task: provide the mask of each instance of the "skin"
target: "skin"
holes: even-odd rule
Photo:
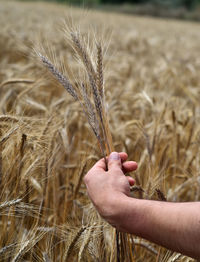
[[[89,196],[100,215],[109,223],[120,231],[131,233],[151,241],[172,250],[197,259],[200,259],[200,202],[176,203],[137,199],[130,197],[130,185],[134,185],[134,178],[124,175],[127,173],[137,169],[137,163],[133,161],[126,161],[128,157],[126,153],[122,152],[123,153],[112,152],[108,159],[108,171],[106,171],[105,159],[99,160],[89,171],[84,178],[88,193]]]

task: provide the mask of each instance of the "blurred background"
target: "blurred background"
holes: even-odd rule
[[[58,2],[64,4],[73,5],[90,8],[100,9],[109,11],[120,12],[130,14],[144,15],[157,17],[174,18],[187,20],[200,21],[200,0],[42,0],[48,2]],[[21,0],[24,1],[28,0]],[[37,1],[41,0],[34,0]]]

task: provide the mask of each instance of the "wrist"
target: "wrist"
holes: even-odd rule
[[[108,211],[108,215],[107,217],[105,214],[104,219],[113,226],[120,230],[124,222],[124,218],[126,215],[126,205],[129,197],[123,194],[119,193],[115,194],[112,194],[112,195],[107,203],[108,203],[108,207],[107,205]]]
[[[113,194],[107,202],[107,211],[106,213],[104,209],[104,214],[103,216],[105,220],[117,229],[122,232],[126,232],[138,235],[141,231],[143,227],[144,216],[146,216],[146,213],[143,207],[140,206],[140,201],[142,200],[132,198],[127,196],[123,194]],[[105,207],[105,201],[103,206]]]
[[[121,193],[116,192],[118,193],[106,194],[107,193],[105,191],[104,194],[101,198],[96,199],[98,200],[93,202],[93,203],[101,216],[109,223],[113,226],[116,226],[119,220],[120,215],[121,217],[122,208],[128,197],[125,195]]]
[[[143,229],[144,222],[147,213],[144,208],[141,204],[141,200],[125,196],[126,197],[122,198],[120,204],[118,205],[117,222],[116,228],[120,231],[123,232],[131,233],[132,234],[139,235]]]
[[[113,209],[115,212],[113,213],[112,220],[110,224],[117,228],[120,232],[125,232],[133,234],[142,237],[144,237],[148,231],[148,227],[149,223],[148,224],[149,209],[148,204],[146,200],[137,199],[129,197],[125,195],[123,195],[123,197],[118,198],[118,200],[113,203],[114,207]]]

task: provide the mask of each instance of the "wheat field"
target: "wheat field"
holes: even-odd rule
[[[116,261],[116,247],[113,240],[113,229],[100,218],[92,206],[87,196],[85,186],[82,180],[87,171],[102,155],[95,138],[79,105],[47,71],[34,54],[34,50],[42,51],[64,72],[76,83],[84,78],[83,69],[76,57],[67,37],[67,27],[70,22],[73,29],[78,27],[86,43],[91,56],[95,59],[94,45],[97,40],[101,41],[103,49],[103,69],[105,93],[105,108],[109,116],[111,133],[115,150],[127,152],[130,160],[138,161],[138,170],[132,174],[137,183],[132,190],[133,197],[178,202],[200,200],[200,161],[199,157],[200,131],[200,24],[196,23],[124,15],[84,10],[55,4],[9,1],[0,1],[0,193],[0,261],[42,261],[49,262],[58,261],[111,262]],[[135,236],[129,236],[131,259],[125,256],[123,261],[128,262],[195,261],[192,259],[172,252]]]

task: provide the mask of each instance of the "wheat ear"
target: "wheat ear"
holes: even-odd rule
[[[81,59],[87,71],[96,81],[96,73],[93,67],[90,57],[87,52],[86,49],[82,45],[79,37],[78,34],[71,32],[71,40],[72,38],[73,47],[76,52]]]
[[[20,197],[19,199],[15,199],[10,201],[5,201],[4,203],[0,204],[0,209],[1,209],[5,208],[10,207],[17,204],[21,202],[22,200]]]
[[[112,141],[111,136],[108,138],[109,134],[108,129],[108,124],[106,120],[105,115],[102,104],[103,100],[103,76],[102,55],[102,51],[101,46],[99,43],[97,46],[97,72],[95,72],[95,71],[90,58],[86,50],[83,46],[78,36],[73,33],[71,33],[71,35],[73,46],[76,52],[83,63],[86,69],[86,71],[88,75],[90,86],[92,93],[96,110],[97,113],[99,117],[105,143],[106,148],[108,148],[107,153],[112,151],[112,148],[108,140]]]
[[[40,58],[43,63],[54,76],[63,86],[72,97],[76,100],[78,100],[78,96],[76,90],[74,88],[65,76],[63,76],[63,74],[58,71],[58,70],[46,57],[39,53],[36,54],[40,57]]]
[[[102,49],[100,44],[97,44],[97,70],[96,68],[97,74],[97,85],[98,91],[102,101],[103,102],[104,97],[103,80],[103,62]]]
[[[88,227],[83,226],[85,227],[81,227],[77,232],[72,240],[70,244],[67,248],[65,252],[63,257],[63,261],[68,261],[68,259],[70,256],[74,246],[75,246],[75,245],[77,241],[83,233],[87,228]]]

